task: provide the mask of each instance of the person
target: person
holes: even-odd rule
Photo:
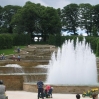
[[[15,57],[16,58],[14,54],[12,58],[13,58],[13,61],[15,61]]]
[[[1,53],[0,58],[2,61],[2,55]]]
[[[18,55],[17,60],[18,61],[20,61],[21,57],[22,56]]]
[[[53,87],[49,86],[51,85],[46,85],[45,90],[45,94],[47,98],[50,97],[52,98],[52,95]]]
[[[20,52],[20,48],[18,46],[17,51],[19,54]]]
[[[5,58],[5,54],[3,52],[2,57],[3,61]]]
[[[76,94],[76,98],[79,99],[80,99],[80,94]]]
[[[98,94],[94,93],[92,96],[93,99],[98,99]]]
[[[44,99],[43,90],[44,85],[42,81],[41,80],[37,82],[38,95],[38,99],[39,99],[41,93],[41,95],[42,99]]]
[[[5,93],[6,89],[5,85],[3,85],[3,82],[4,81],[0,80],[0,99],[6,99]]]

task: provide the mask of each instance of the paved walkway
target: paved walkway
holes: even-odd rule
[[[6,91],[6,95],[8,96],[8,99],[37,99],[37,93],[30,92],[22,91]],[[49,98],[50,99],[76,99],[75,95],[76,96],[75,94],[53,94],[53,98]],[[79,99],[91,99],[89,97],[83,98],[82,97]],[[48,98],[44,98],[47,99],[48,99]],[[40,97],[40,99],[41,99],[41,98]]]

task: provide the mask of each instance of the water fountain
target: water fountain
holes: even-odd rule
[[[85,91],[91,90],[93,88],[99,88],[98,81],[98,76],[96,63],[96,59],[95,55],[92,51],[90,47],[90,45],[85,42],[85,38],[82,42],[78,42],[78,40],[77,38],[75,48],[74,45],[74,41],[65,41],[65,42],[60,49],[59,47],[57,53],[54,52],[52,55],[50,62],[49,61],[47,76],[45,83],[44,81],[45,86],[47,84],[49,84],[54,87],[54,92],[57,93],[81,93]],[[36,91],[36,84],[31,84],[33,85],[28,84],[24,84],[24,90],[27,91]],[[27,87],[28,85],[28,88],[31,87],[31,89],[27,89]]]
[[[47,66],[41,65],[43,66],[38,66],[34,67],[28,66],[30,65],[23,67],[25,66],[20,66],[13,64],[12,66],[11,64],[3,67],[2,65],[0,68],[0,78],[2,78],[4,80],[7,87],[7,89],[17,90],[21,90],[28,91],[37,92],[37,89],[36,84],[40,77],[43,80],[45,85],[48,84],[52,84],[50,85],[54,87],[54,92],[57,93],[81,93],[84,91],[89,90],[93,88],[99,88],[97,78],[97,67],[99,68],[99,64],[98,66],[96,66],[96,58],[90,47],[90,45],[86,44],[85,45],[85,40],[84,40],[81,42],[76,41],[76,45],[74,48],[74,42],[73,40],[71,41],[65,41],[61,48],[58,48],[58,51],[53,53],[50,61],[48,65]],[[44,56],[44,53],[52,49],[43,49],[46,50],[42,53]],[[47,56],[49,55],[47,54],[46,54]],[[10,83],[11,80],[11,85]],[[47,71],[48,69],[48,73]]]
[[[57,54],[56,56],[54,52],[51,59],[51,60],[49,64],[48,74],[47,79],[47,83],[48,83],[56,85],[70,85],[74,86],[81,85],[79,86],[84,85],[82,86],[87,85],[97,85],[97,73],[96,58],[90,47],[90,45],[86,44],[85,39],[81,42],[80,41],[79,43],[77,38],[76,45],[74,48],[74,43],[73,39],[72,41],[68,40],[70,41],[65,41],[65,42],[60,49],[59,47],[58,50]]]

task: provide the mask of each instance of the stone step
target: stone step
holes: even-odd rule
[[[28,60],[30,59],[35,60],[50,60],[51,57],[49,56],[34,56],[30,55],[32,56],[25,56],[25,59],[29,59]]]
[[[0,74],[6,74],[11,73],[9,74],[17,73],[21,73],[19,74],[24,73],[46,73],[47,72],[47,68],[35,68],[27,67],[23,68],[9,67],[0,67]]]

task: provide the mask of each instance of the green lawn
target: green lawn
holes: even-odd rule
[[[17,47],[17,46],[10,49],[4,49],[0,50],[0,55],[4,53],[6,55],[13,54],[17,53],[15,52],[15,48],[17,48]],[[19,46],[20,49],[25,48],[25,46]]]

